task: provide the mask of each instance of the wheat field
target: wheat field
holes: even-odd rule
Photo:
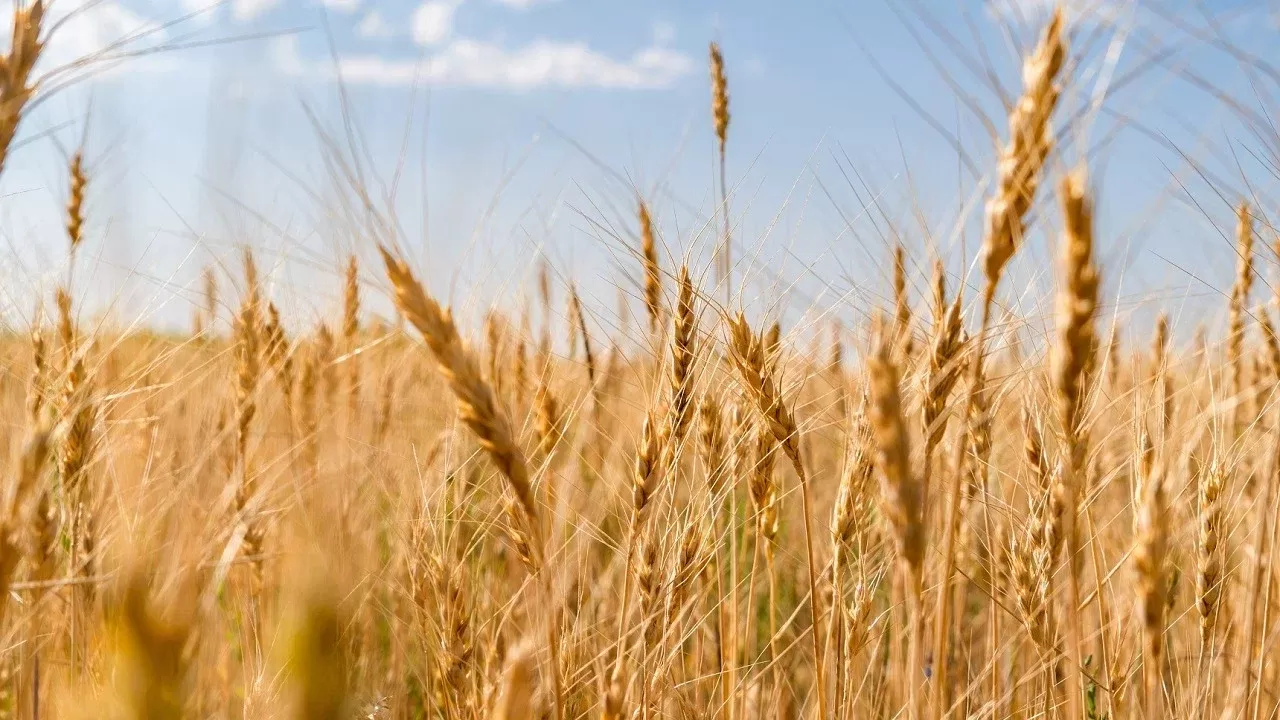
[[[522,316],[494,308],[479,327],[461,325],[407,257],[404,237],[374,234],[345,264],[340,304],[318,323],[282,316],[251,247],[231,274],[210,266],[191,331],[170,336],[85,318],[71,272],[49,299],[50,317],[2,338],[0,400],[9,434],[0,526],[0,716],[16,718],[494,718],[719,718],[1273,718],[1280,707],[1274,559],[1280,479],[1280,351],[1271,301],[1256,284],[1269,230],[1247,198],[1235,198],[1238,274],[1225,302],[1226,331],[1183,348],[1161,314],[1146,345],[1126,348],[1109,313],[1088,165],[1059,157],[1055,107],[1073,80],[1068,28],[1056,12],[1028,50],[986,194],[972,276],[957,279],[941,262],[886,244],[892,297],[863,328],[818,322],[791,328],[752,311],[722,280],[735,269],[725,166],[732,114],[723,54],[710,45],[708,133],[715,133],[720,158],[714,268],[662,254],[650,198],[636,197],[632,224],[640,322],[609,334],[569,279],[546,268]],[[1057,238],[1047,351],[1029,355],[1010,339],[1026,327],[1003,298],[1005,271],[1032,231]],[[17,8],[12,43],[0,66],[0,164],[39,88],[30,75],[48,32],[40,0]],[[87,227],[84,193],[96,180],[77,152],[66,169],[66,263],[73,269]],[[927,297],[912,296],[907,267],[932,267]],[[392,297],[396,314],[380,318],[366,309],[370,296]]]

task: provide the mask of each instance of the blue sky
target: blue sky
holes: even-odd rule
[[[977,250],[981,202],[995,161],[990,127],[1005,133],[1001,93],[1016,95],[1020,52],[1033,41],[1046,7],[1040,0],[863,2],[615,2],[607,0],[236,0],[211,6],[199,0],[54,0],[52,16],[71,18],[56,31],[44,69],[55,88],[27,119],[0,186],[0,231],[6,241],[10,317],[24,318],[64,271],[65,154],[84,139],[91,172],[89,240],[77,271],[86,305],[166,326],[186,323],[200,270],[207,262],[233,264],[237,244],[252,242],[272,272],[273,296],[298,319],[331,316],[341,256],[355,250],[373,268],[369,228],[351,189],[361,185],[400,222],[398,236],[432,287],[474,317],[497,298],[531,297],[538,257],[549,257],[558,283],[579,282],[600,326],[616,324],[616,285],[630,291],[636,277],[634,199],[638,191],[653,204],[666,252],[704,270],[710,263],[717,203],[715,145],[710,131],[706,46],[716,39],[727,56],[732,112],[728,166],[739,267],[735,294],[754,308],[779,312],[801,326],[829,313],[853,324],[887,291],[887,240],[901,238],[911,249],[916,296],[926,298],[929,256],[939,254],[959,283]],[[1181,330],[1220,311],[1233,269],[1230,205],[1244,192],[1270,204],[1279,134],[1241,114],[1273,115],[1276,83],[1257,63],[1275,60],[1276,25],[1265,3],[1078,0],[1071,7],[1074,72],[1056,122],[1061,138],[1053,172],[1087,157],[1099,199],[1099,237],[1109,300],[1136,323],[1158,294]],[[1054,202],[1044,194],[1045,223],[1014,270],[1003,298],[1025,315],[1045,316],[1050,306],[1042,297],[1052,278]],[[1274,255],[1266,253],[1262,279],[1271,279]]]

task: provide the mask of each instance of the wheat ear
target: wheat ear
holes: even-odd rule
[[[1159,718],[1164,716],[1163,699],[1161,686],[1163,641],[1165,632],[1166,588],[1165,558],[1168,538],[1166,484],[1163,474],[1144,462],[1139,464],[1144,468],[1140,489],[1141,494],[1136,522],[1136,535],[1132,559],[1137,578],[1136,584],[1138,611],[1143,633],[1143,675],[1146,692],[1145,697],[1144,718]]]
[[[351,255],[346,266],[344,281],[342,334],[346,356],[348,393],[348,412],[353,418],[358,408],[360,371],[359,357],[356,351],[358,347],[360,300],[359,275],[359,265],[356,257]]]
[[[1079,574],[1081,540],[1077,522],[1079,497],[1086,480],[1087,439],[1083,421],[1084,401],[1097,343],[1094,322],[1098,299],[1099,275],[1093,259],[1092,205],[1083,171],[1076,171],[1065,177],[1061,189],[1065,235],[1063,242],[1063,282],[1057,294],[1058,335],[1053,362],[1053,375],[1062,433],[1067,457],[1064,469],[1054,489],[1054,515],[1060,517],[1066,542],[1068,590],[1066,620],[1067,655],[1072,663],[1068,678],[1068,706],[1074,708],[1080,701],[1081,644]]]
[[[868,362],[869,382],[869,421],[877,452],[877,464],[881,477],[881,511],[889,523],[897,553],[900,583],[908,599],[910,616],[908,666],[902,670],[907,674],[910,717],[919,718],[921,711],[919,683],[916,678],[922,667],[923,606],[921,598],[925,541],[923,494],[919,481],[910,471],[908,438],[900,398],[900,375],[889,344],[883,338],[880,346]]]
[[[1252,260],[1253,230],[1250,210],[1247,203],[1241,201],[1237,213],[1237,251],[1239,255],[1237,275],[1229,301],[1227,360],[1230,372],[1230,388],[1232,396],[1232,413],[1231,420],[1232,436],[1236,437],[1240,433],[1242,398],[1244,383],[1243,350],[1245,335],[1245,316],[1252,283]]]
[[[671,365],[669,377],[670,402],[664,434],[663,446],[666,453],[663,462],[665,472],[674,472],[678,454],[692,419],[694,364],[697,354],[695,343],[696,319],[693,301],[694,292],[687,266],[682,266],[678,279],[678,295],[671,344]]]
[[[904,357],[909,357],[913,356],[912,315],[908,293],[905,248],[899,243],[893,247],[893,289],[895,308],[895,319],[898,341]]]
[[[1009,117],[1009,138],[999,157],[996,192],[986,205],[986,226],[983,249],[984,305],[991,304],[1004,268],[1021,244],[1025,229],[1025,216],[1034,200],[1042,167],[1053,145],[1052,131],[1049,120],[1059,96],[1056,79],[1065,59],[1065,46],[1062,38],[1063,14],[1059,6],[1042,33],[1036,48],[1023,64],[1024,91]]]
[[[638,205],[638,211],[641,240],[641,251],[644,275],[644,298],[651,335],[657,336],[662,320],[662,290],[661,273],[652,220],[647,204],[642,199]]]
[[[777,342],[761,338],[753,333],[743,314],[739,313],[730,323],[730,352],[733,362],[748,393],[754,399],[758,410],[791,463],[801,486],[805,540],[812,609],[811,637],[817,670],[815,681],[821,718],[826,716],[825,682],[819,624],[822,617],[813,544],[812,515],[812,502],[809,481],[802,456],[800,431],[790,407],[784,402],[773,368],[769,352]]]
[[[1224,511],[1221,497],[1226,484],[1227,472],[1221,460],[1215,456],[1207,469],[1201,473],[1198,491],[1198,505],[1199,523],[1197,541],[1197,604],[1200,620],[1200,642],[1202,656],[1212,647],[1217,620],[1217,613],[1223,589],[1221,553],[1220,547],[1223,533]]]
[[[923,513],[928,516],[931,498],[933,454],[943,437],[949,416],[943,413],[960,373],[959,362],[962,344],[961,299],[959,292],[949,306],[946,302],[945,274],[941,262],[936,262],[934,270],[935,314],[934,335],[929,353],[922,414],[922,429],[925,439],[921,481]],[[964,476],[965,443],[962,438],[957,445],[957,463],[948,492],[943,541],[943,555],[946,559],[935,609],[934,655],[938,658],[938,676],[932,686],[933,708],[942,708],[949,690],[945,657],[950,629],[951,593],[951,566],[955,558],[962,498],[961,492]]]
[[[31,81],[31,73],[45,46],[45,40],[42,36],[45,6],[43,0],[36,0],[26,6],[15,9],[10,47],[8,53],[0,57],[0,172],[2,172],[25,109],[35,92],[36,84]]]
[[[717,259],[720,269],[720,281],[724,283],[726,304],[731,296],[731,285],[730,278],[732,271],[730,221],[727,196],[726,153],[728,127],[730,122],[729,101],[723,55],[719,45],[713,42],[709,47],[709,57],[712,103],[711,109],[714,129],[717,140],[721,202],[720,210],[723,218],[723,233],[720,240],[721,246]]]

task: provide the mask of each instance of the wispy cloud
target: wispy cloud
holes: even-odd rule
[[[414,41],[421,45],[428,46],[438,44],[446,39],[452,34],[454,19],[459,3],[455,0],[429,0],[418,7],[413,14],[412,23],[412,33]]]
[[[280,38],[275,54],[275,65],[282,72],[298,75],[311,74],[322,77],[333,77],[336,72],[346,83],[383,86],[400,86],[413,84],[474,87],[523,91],[544,88],[658,89],[669,86],[692,71],[694,64],[689,56],[670,48],[649,46],[625,58],[612,57],[583,43],[539,40],[518,48],[509,49],[493,43],[469,39],[454,40],[439,51],[421,59],[396,59],[370,54],[341,56],[335,62],[310,65],[300,57],[295,38]]]
[[[362,0],[321,0],[321,3],[328,9],[336,13],[349,14],[354,12],[359,9],[362,4]]]
[[[509,7],[518,8],[527,8],[535,5],[555,2],[558,0],[494,0],[498,3]]]
[[[265,14],[280,4],[281,0],[232,0],[231,7],[232,18],[238,22],[250,22]]]
[[[357,33],[360,37],[367,38],[378,38],[390,36],[393,32],[391,27],[377,10],[372,10],[363,17],[357,26]]]

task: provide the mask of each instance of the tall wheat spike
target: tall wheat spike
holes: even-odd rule
[[[674,325],[671,342],[671,366],[669,378],[670,403],[663,445],[667,455],[663,462],[668,472],[672,470],[693,415],[693,404],[694,362],[699,352],[695,344],[696,322],[693,285],[687,267],[682,266],[678,279],[678,296],[674,316]]]
[[[262,561],[263,530],[260,520],[254,516],[252,504],[259,491],[255,472],[250,462],[249,449],[254,419],[257,414],[257,384],[260,371],[260,346],[257,328],[259,322],[255,302],[256,292],[251,290],[246,295],[246,299],[235,319],[233,330],[235,345],[235,365],[234,369],[236,426],[235,431],[235,472],[238,477],[235,498],[238,521],[243,527],[242,538],[244,553],[251,561],[253,589],[260,588],[263,576]],[[256,277],[255,273],[249,272],[248,277]]]
[[[85,172],[82,152],[78,151],[73,154],[69,167],[70,183],[69,195],[66,210],[66,229],[70,243],[70,252],[73,258],[76,251],[83,241],[85,192],[87,184],[87,177]]]
[[[32,371],[28,389],[27,408],[28,421],[33,424],[39,419],[46,400],[48,377],[48,361],[44,330],[38,318],[31,329]]]
[[[943,412],[961,370],[959,364],[962,341],[961,298],[959,292],[949,306],[946,301],[945,272],[938,262],[934,271],[935,302],[934,335],[929,352],[922,407],[922,431],[925,438],[921,501],[924,513],[928,514],[931,500],[932,470],[932,457],[946,430],[948,418]],[[959,465],[965,457],[964,442],[959,442],[957,448],[959,458],[948,494],[943,540],[943,554],[947,561],[935,609],[934,655],[941,658],[945,655],[950,627],[951,593],[951,573],[949,567],[955,556],[960,520],[960,485],[963,481],[964,471]],[[948,669],[945,662],[940,662],[937,680],[933,684],[933,707],[938,708],[944,703],[948,689]]]
[[[900,346],[905,357],[911,357],[913,353],[913,346],[914,340],[911,327],[912,315],[908,293],[905,247],[899,242],[893,249],[893,289],[895,308],[895,320]]]
[[[1049,121],[1060,94],[1056,81],[1067,53],[1062,38],[1063,20],[1062,7],[1057,7],[1031,55],[1023,61],[1023,93],[1009,116],[1009,136],[1007,144],[1000,150],[995,192],[985,206],[985,224],[981,257],[984,278],[981,319],[975,354],[970,364],[969,396],[962,415],[962,426],[967,427],[980,398],[984,397],[986,337],[999,282],[1007,265],[1021,244],[1026,229],[1025,218],[1034,200],[1043,167],[1053,144],[1053,136]],[[968,449],[959,444],[956,451],[948,508],[947,534],[953,536],[960,499],[960,484]],[[939,606],[947,606],[955,551],[955,541],[944,539],[945,554]],[[941,716],[945,683],[934,684],[933,717]],[[945,644],[949,630],[944,616],[935,631],[935,645]],[[1078,692],[1069,689],[1068,712],[1077,716]],[[999,625],[999,611],[992,606],[990,625],[994,642]],[[999,684],[999,677],[993,675],[992,684]]]
[[[342,331],[347,368],[348,404],[348,412],[354,416],[359,402],[360,367],[357,352],[359,341],[358,337],[360,329],[359,320],[360,306],[359,269],[357,258],[352,254],[348,259],[344,276],[343,319]]]
[[[638,206],[641,241],[641,252],[644,274],[644,298],[651,334],[656,336],[662,322],[662,288],[661,271],[656,244],[652,220],[647,204],[642,199]]]
[[[1055,83],[1066,56],[1062,35],[1064,22],[1062,7],[1057,7],[1031,55],[1024,62],[1022,75],[1024,91],[1009,117],[1009,138],[999,157],[996,192],[986,205],[986,227],[982,251],[985,280],[984,305],[990,305],[1006,265],[1021,244],[1025,231],[1025,217],[1034,199],[1044,163],[1053,146],[1053,136],[1049,121],[1061,91]]]
[[[730,220],[727,196],[726,157],[727,135],[730,122],[729,101],[723,55],[718,44],[713,42],[709,47],[709,63],[711,79],[712,109],[713,126],[717,141],[719,164],[719,174],[721,197],[720,210],[723,217],[723,233],[720,241],[721,247],[718,256],[720,281],[724,283],[726,303],[731,294],[731,280],[732,266]]]
[[[1061,190],[1065,231],[1063,243],[1063,282],[1057,296],[1059,337],[1055,347],[1053,374],[1060,420],[1060,431],[1065,441],[1066,465],[1053,491],[1054,517],[1060,517],[1066,540],[1068,593],[1066,618],[1067,632],[1067,655],[1073,663],[1068,676],[1068,706],[1075,708],[1080,699],[1079,672],[1082,667],[1080,617],[1075,610],[1080,606],[1079,573],[1081,542],[1077,519],[1081,489],[1087,481],[1087,440],[1082,420],[1087,385],[1097,346],[1094,318],[1098,302],[1099,273],[1093,262],[1092,202],[1088,194],[1085,174],[1082,170],[1071,173],[1064,179]]]
[[[1233,400],[1232,422],[1232,436],[1238,436],[1242,419],[1243,391],[1244,385],[1243,348],[1245,337],[1245,315],[1252,285],[1252,262],[1253,228],[1250,210],[1247,203],[1241,201],[1237,214],[1237,251],[1239,255],[1237,276],[1229,301],[1229,326],[1227,342],[1227,360],[1230,371],[1230,388]]]
[[[1222,594],[1224,589],[1222,571],[1222,547],[1224,515],[1222,496],[1227,484],[1227,471],[1221,459],[1215,456],[1206,470],[1201,473],[1198,496],[1197,574],[1196,578],[1197,606],[1200,622],[1200,641],[1201,665],[1206,669],[1207,655],[1212,649]]]
[[[881,511],[889,523],[897,552],[900,583],[907,597],[910,611],[908,673],[915,673],[923,666],[921,649],[923,625],[922,586],[925,537],[923,494],[919,481],[910,469],[908,437],[901,407],[899,371],[889,344],[882,340],[877,352],[868,361],[869,385],[869,420],[877,452],[876,462],[881,478]],[[913,677],[907,677],[910,717],[919,717],[922,709],[919,694],[919,681]]]

